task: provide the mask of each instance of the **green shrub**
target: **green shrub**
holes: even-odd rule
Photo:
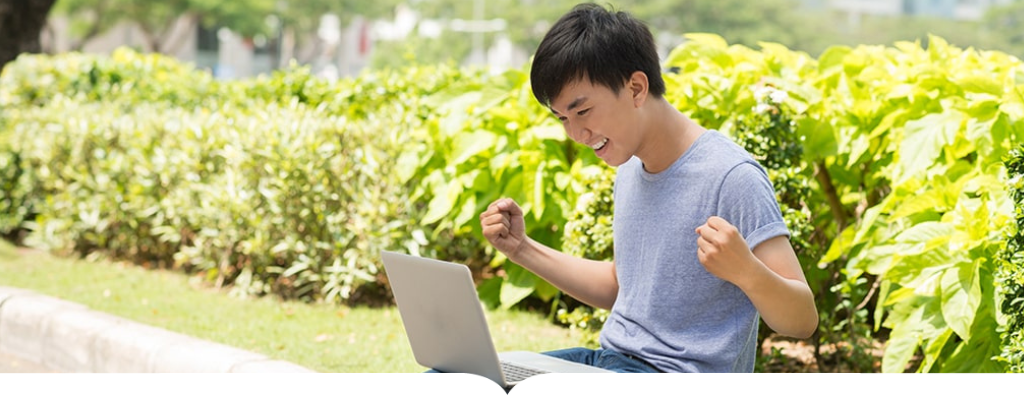
[[[43,106],[60,97],[97,101],[133,103],[138,102],[161,102],[174,106],[190,107],[201,105],[216,105],[215,101],[227,84],[215,81],[208,72],[198,70],[173,58],[157,54],[142,54],[127,48],[118,48],[109,57],[71,52],[56,57],[23,54],[12,64],[5,66],[0,86],[0,106]]]
[[[2,77],[5,127],[0,130],[0,169],[4,198],[0,231],[33,230],[28,242],[59,250],[109,254],[153,265],[178,266],[202,273],[217,284],[234,284],[236,292],[247,294],[279,293],[286,296],[345,301],[362,285],[379,285],[379,249],[414,250],[426,242],[418,222],[422,211],[408,200],[413,184],[391,173],[421,116],[415,101],[397,93],[388,99],[344,94],[300,69],[255,81],[262,87],[236,87],[234,83],[207,83],[209,77],[163,57],[138,55],[123,50],[108,60],[74,54],[54,57],[32,56],[12,64]],[[450,70],[422,70],[418,77],[403,73],[377,73],[367,83],[390,79],[428,87],[445,83]],[[357,122],[331,113],[350,110],[374,114]],[[131,83],[130,78],[168,78],[171,86]],[[346,105],[324,103],[324,97],[334,95]],[[429,93],[419,88],[407,92],[417,96]],[[81,71],[60,70],[77,64]]]
[[[582,169],[575,175],[573,188],[581,193],[564,230],[564,252],[574,256],[603,261],[613,261],[613,189],[615,177],[615,170],[603,163]],[[608,317],[609,311],[586,306],[568,297],[562,297],[559,307],[556,311],[556,319],[562,324],[580,331],[584,340],[583,345],[594,348],[599,347],[599,333]]]
[[[997,277],[1002,298],[1001,312],[1007,318],[1005,327],[1002,334],[1003,344],[1000,360],[1007,363],[1009,371],[1019,373],[1024,372],[1024,145],[1010,154],[1007,166],[1009,177],[1009,189],[1015,205],[1014,211],[1015,221],[1007,232],[1007,245],[1000,256],[1001,264]]]
[[[758,53],[741,46],[729,46],[716,36],[700,35],[672,52],[667,63],[678,70],[666,76],[669,87],[668,99],[703,124],[730,133],[774,171],[770,172],[810,283],[817,296],[821,320],[816,348],[827,345],[836,348],[832,357],[858,370],[873,370],[869,344],[884,326],[891,332],[882,366],[886,371],[992,371],[1000,368],[993,359],[999,352],[995,301],[994,256],[1002,246],[1012,202],[1004,188],[1001,157],[1024,137],[1021,120],[1024,110],[1018,79],[1024,70],[1020,62],[1002,53],[959,50],[934,37],[928,50],[906,42],[891,48],[871,46],[830,48],[817,62],[777,45],[764,44]],[[767,85],[786,91],[789,97],[779,110],[793,121],[751,116],[752,111],[771,112],[751,89]]]
[[[317,78],[303,67],[237,82],[220,82],[164,56],[141,55],[122,48],[109,59],[79,54],[25,57],[10,66],[0,79],[4,127],[0,132],[3,148],[4,232],[30,229],[29,243],[83,254],[103,253],[156,265],[174,265],[195,271],[242,294],[278,293],[285,296],[345,301],[364,285],[370,294],[384,292],[378,260],[380,249],[397,249],[447,259],[469,261],[477,272],[490,271],[494,254],[483,247],[475,215],[501,192],[518,198],[531,213],[535,237],[556,242],[564,220],[562,196],[548,200],[547,182],[556,180],[565,186],[574,154],[547,116],[537,116],[522,72],[512,71],[497,78],[442,66],[375,72],[333,83]],[[537,291],[549,301],[553,288],[519,268],[490,279],[496,293],[486,301],[508,307]],[[486,146],[499,138],[507,143],[495,150]],[[492,162],[490,156],[501,154],[506,163]],[[562,160],[548,158],[547,153],[562,153]],[[38,136],[28,142],[18,136]]]

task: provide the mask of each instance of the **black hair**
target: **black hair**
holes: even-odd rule
[[[661,74],[659,58],[652,34],[645,24],[628,13],[621,11],[615,12],[593,3],[584,3],[576,6],[556,22],[542,40],[534,57],[531,70],[531,83],[534,95],[540,103],[548,107],[566,85],[585,76],[594,84],[608,87],[617,94],[634,72],[640,71],[646,74],[649,84],[649,94],[661,97],[665,92],[665,85]]]

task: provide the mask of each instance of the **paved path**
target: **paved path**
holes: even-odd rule
[[[4,352],[0,352],[0,373],[52,373],[57,371],[29,361],[15,355]]]
[[[271,359],[263,355],[157,328],[89,309],[82,305],[65,301],[26,290],[0,286],[0,372],[247,372],[314,372],[306,368],[288,362]]]

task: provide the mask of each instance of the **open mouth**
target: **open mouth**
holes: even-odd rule
[[[605,146],[608,142],[608,138],[605,138],[600,141],[590,146],[593,150],[597,151],[600,150],[605,147]]]

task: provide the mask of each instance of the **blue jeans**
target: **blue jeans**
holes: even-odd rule
[[[591,349],[579,347],[546,352],[542,354],[555,357],[569,361],[588,365],[621,373],[657,373],[662,372],[650,364],[637,357],[609,349]]]

